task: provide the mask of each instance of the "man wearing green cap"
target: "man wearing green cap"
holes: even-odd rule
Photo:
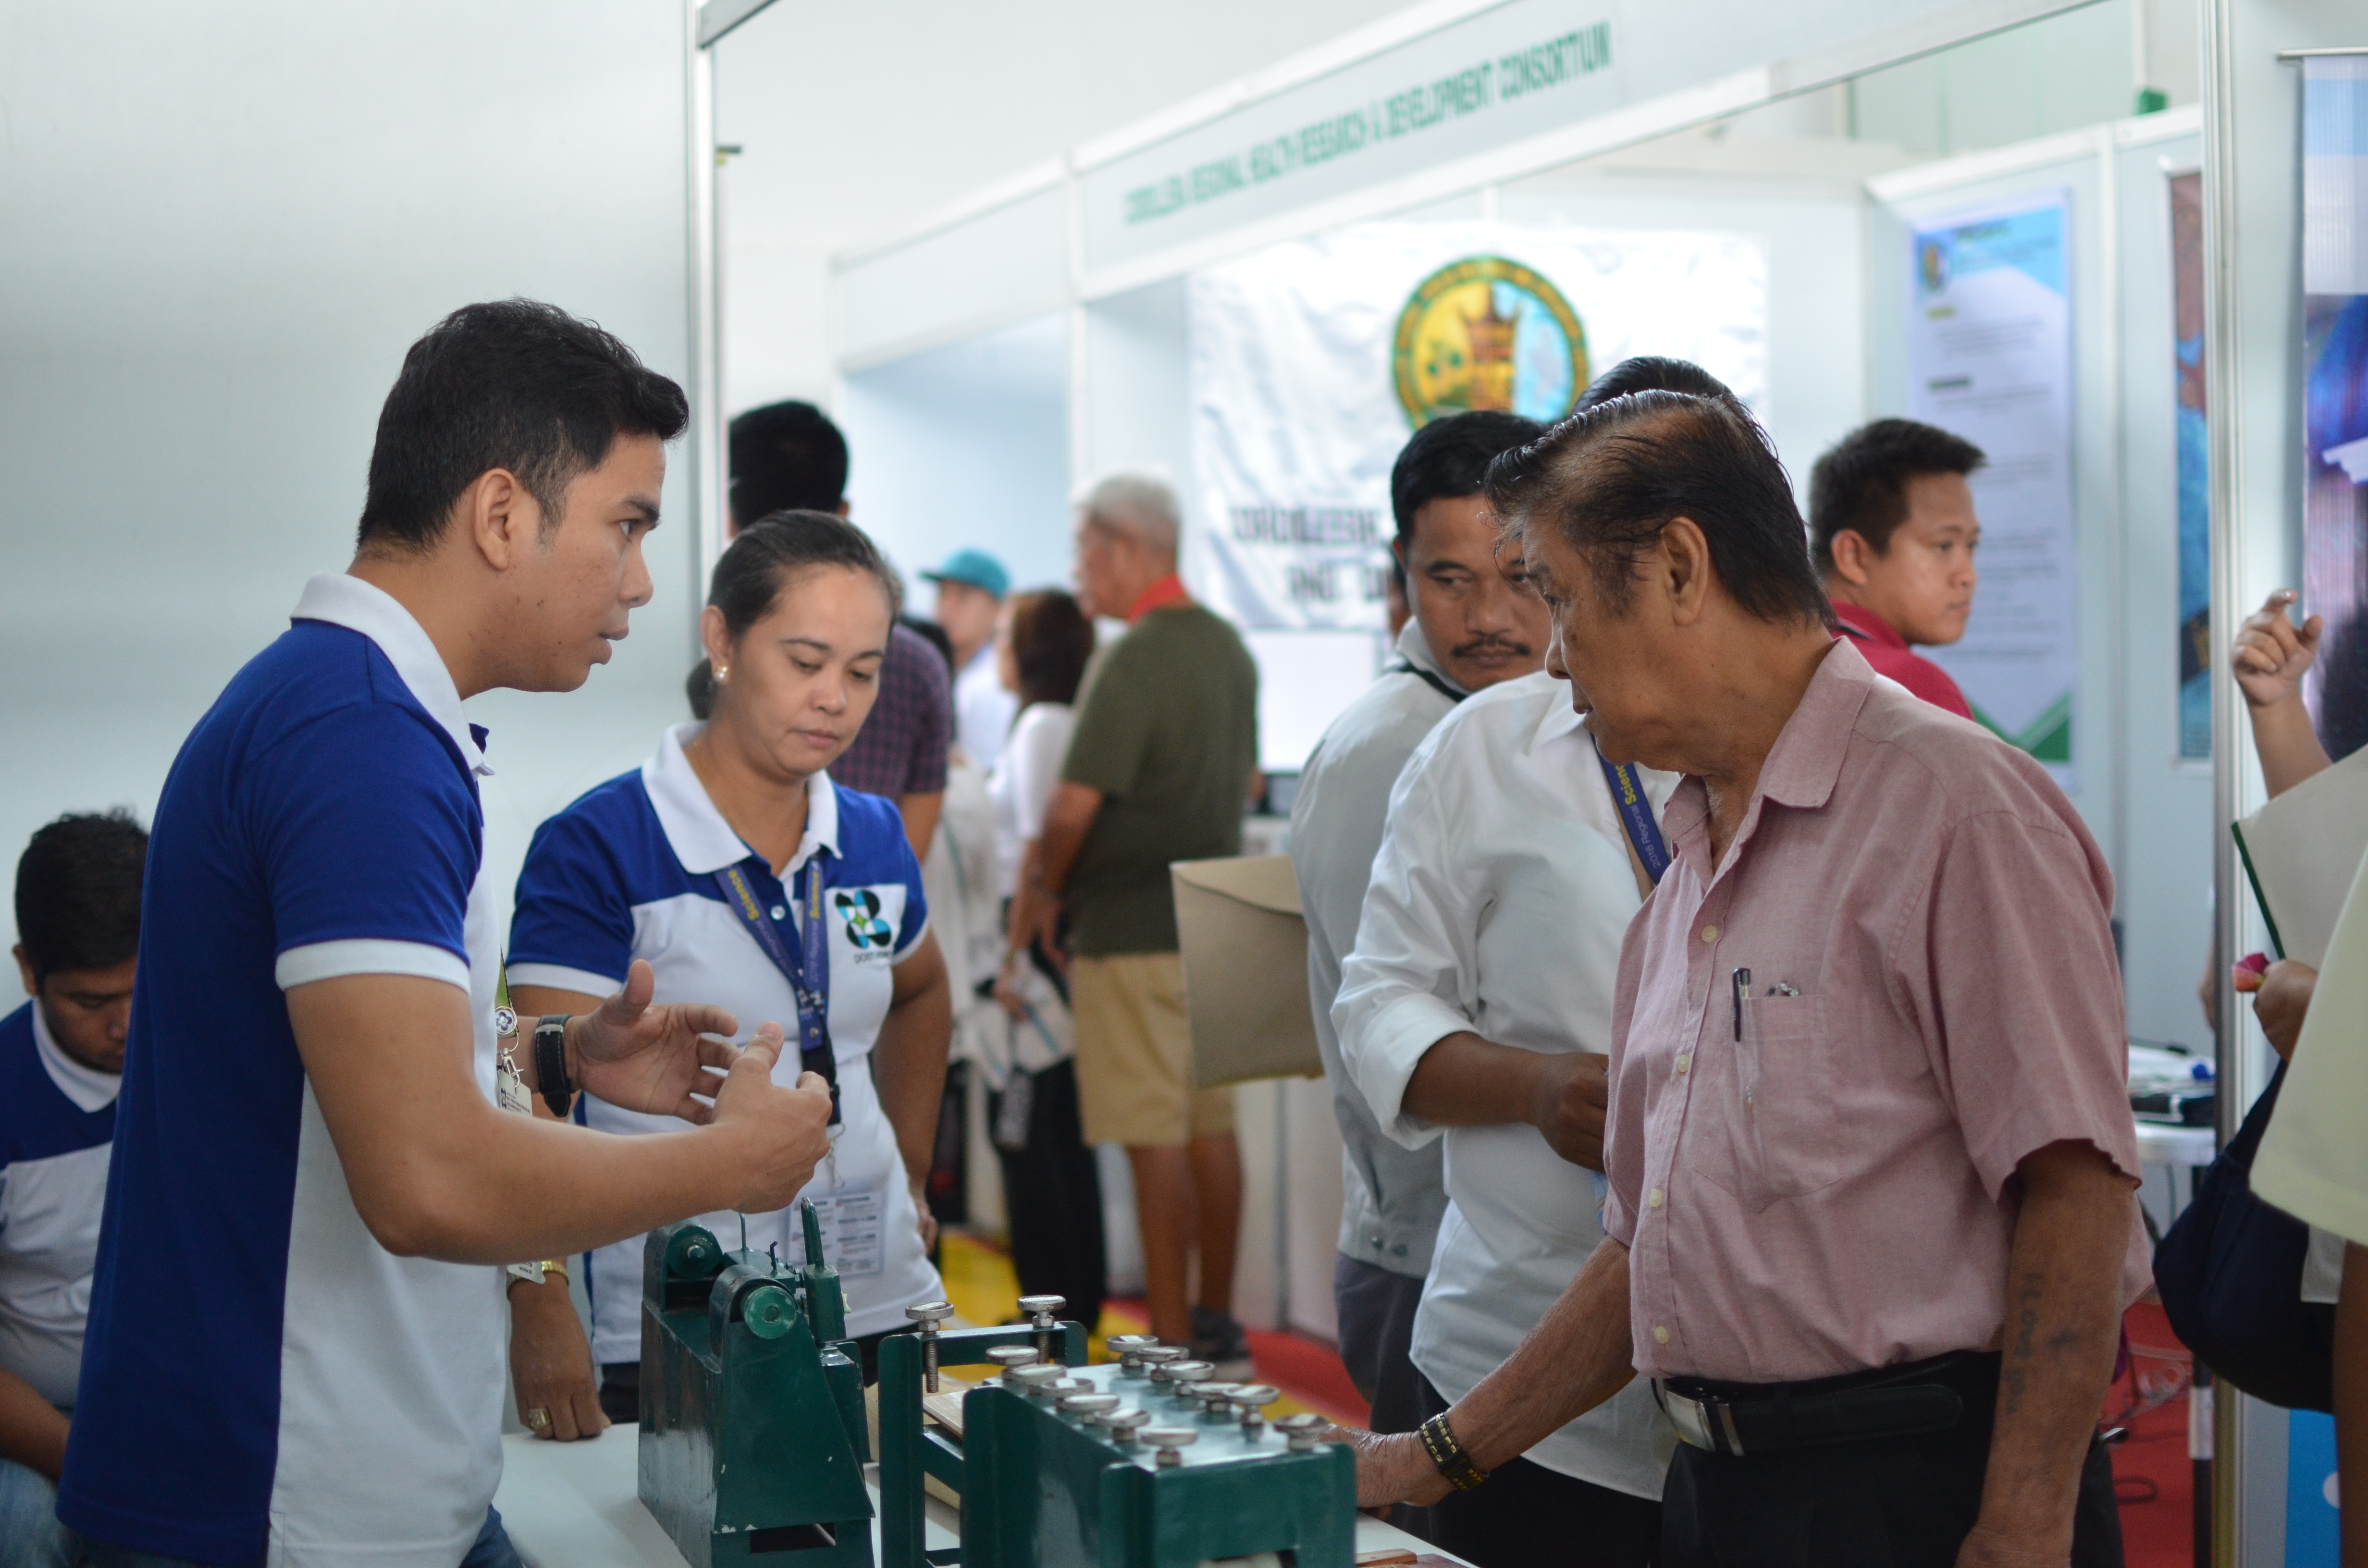
[[[951,555],[939,570],[921,574],[936,586],[935,619],[947,634],[953,650],[957,744],[983,773],[992,771],[1016,714],[1017,698],[1002,687],[994,644],[996,623],[1009,587],[1006,569],[992,556],[978,549],[963,549]]]

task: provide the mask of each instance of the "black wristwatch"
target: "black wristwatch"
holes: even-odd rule
[[[543,1100],[556,1117],[565,1119],[573,1104],[574,1088],[567,1076],[564,1051],[567,1015],[541,1016],[534,1028],[534,1056],[539,1091]]]

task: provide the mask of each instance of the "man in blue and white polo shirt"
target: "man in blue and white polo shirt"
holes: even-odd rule
[[[778,1029],[730,1047],[738,1020],[710,1006],[652,1006],[645,966],[596,1011],[554,1025],[516,1053],[530,1088],[561,1105],[578,1088],[706,1125],[671,1138],[617,1139],[497,1108],[494,997],[500,939],[483,869],[483,733],[464,720],[462,699],[495,687],[564,691],[580,686],[653,592],[641,545],[657,517],[666,443],[687,423],[683,393],[607,334],[551,307],[518,301],[462,308],[412,347],[381,416],[354,563],[307,585],[288,631],[242,670],[185,742],[163,789],[148,858],[142,954],[83,1368],[58,1510],[107,1562],[448,1567],[516,1562],[489,1505],[500,1475],[503,1266],[581,1250],[716,1208],[776,1209],[805,1183],[826,1149],[827,1095],[819,1082],[774,1085]]]
[[[147,835],[127,813],[65,816],[37,831],[18,863],[15,886],[16,958],[29,1001],[0,1022],[0,1562],[11,1568],[67,1568],[83,1561],[80,1544],[55,1517],[55,1481],[63,1464],[74,1406],[123,1061],[138,946],[141,885]]]

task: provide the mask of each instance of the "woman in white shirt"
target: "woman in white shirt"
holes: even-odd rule
[[[584,1012],[642,960],[654,967],[657,997],[705,996],[734,1013],[745,1034],[770,1019],[791,1035],[775,1075],[792,1082],[803,1067],[836,1079],[832,1151],[803,1194],[821,1216],[825,1256],[842,1276],[848,1325],[869,1370],[879,1336],[906,1327],[905,1307],[941,1297],[925,1195],[951,1028],[948,970],[929,926],[922,880],[894,801],[836,786],[825,770],[848,746],[871,709],[897,604],[893,576],[867,536],[833,515],[792,511],[745,528],[719,561],[700,630],[716,683],[710,721],[671,728],[649,762],[589,791],[537,829],[520,875],[507,970],[520,1015]],[[585,1260],[602,1411],[612,1420],[635,1418],[641,1338],[642,1243],[600,1247]],[[803,1255],[795,1205],[767,1214],[703,1216],[726,1248]],[[606,1131],[658,1133],[673,1124],[580,1096],[574,1115]],[[593,1435],[598,1419],[569,1388],[553,1436]]]
[[[989,1122],[1003,1172],[1012,1258],[1023,1293],[1052,1293],[1067,1298],[1070,1316],[1091,1326],[1098,1321],[1107,1278],[1100,1190],[1093,1152],[1084,1144],[1078,1114],[1065,976],[1053,957],[1032,944],[1036,898],[1033,871],[1046,807],[1059,778],[1074,721],[1073,701],[1096,642],[1093,624],[1069,594],[1051,589],[1014,596],[998,623],[997,654],[1003,684],[1019,699],[1020,709],[988,785],[997,811],[999,858],[1005,892],[1012,898],[996,993],[1008,1021],[999,1059],[981,1062],[990,1085]]]

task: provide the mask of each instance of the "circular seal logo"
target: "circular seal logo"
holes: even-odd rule
[[[1553,283],[1528,267],[1503,257],[1485,255],[1456,261],[1424,278],[1401,311],[1394,335],[1393,369],[1396,395],[1411,424],[1417,427],[1446,415],[1481,409],[1508,411],[1552,424],[1570,412],[1590,378],[1584,330],[1577,313]]]

